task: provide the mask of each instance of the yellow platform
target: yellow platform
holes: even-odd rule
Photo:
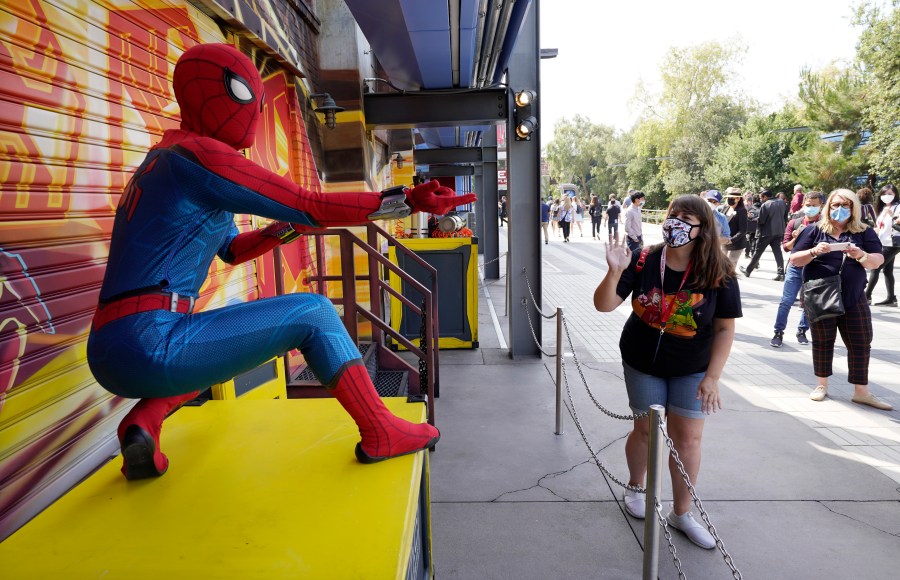
[[[169,472],[159,479],[127,482],[119,471],[121,458],[115,458],[0,545],[0,577],[19,580],[62,578],[71,579],[278,579],[406,578],[411,550],[430,550],[428,517],[427,500],[427,454],[422,452],[373,465],[360,465],[352,453],[359,436],[354,423],[334,399],[210,401],[199,407],[184,407],[166,421],[162,445],[170,459]],[[411,421],[425,421],[425,406],[396,398],[384,401],[397,414]]]

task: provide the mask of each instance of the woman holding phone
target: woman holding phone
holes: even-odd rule
[[[838,189],[831,192],[826,203],[823,217],[815,227],[808,227],[799,235],[792,251],[790,264],[803,268],[803,282],[840,274],[845,315],[810,322],[814,372],[817,378],[817,387],[808,395],[812,401],[823,401],[827,396],[828,378],[832,373],[834,346],[838,330],[848,351],[849,381],[854,387],[853,402],[889,411],[893,407],[868,391],[868,370],[873,332],[870,309],[865,295],[866,277],[865,269],[875,269],[883,264],[882,245],[874,231],[862,222],[862,208],[858,197],[850,190]]]

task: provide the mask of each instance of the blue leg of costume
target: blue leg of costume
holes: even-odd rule
[[[143,313],[113,321],[92,335],[89,347],[94,374],[106,388],[118,395],[131,398],[168,397],[203,389],[255,368],[275,356],[296,348],[302,352],[313,371],[323,384],[329,385],[343,365],[360,357],[359,350],[350,338],[330,301],[325,297],[314,294],[293,294],[243,303],[190,315],[159,311]]]
[[[123,471],[130,480],[162,475],[168,467],[168,460],[158,447],[162,421],[177,405],[194,396],[196,391],[243,373],[288,350],[299,348],[315,374],[331,391],[357,423],[362,439],[356,448],[357,459],[369,463],[433,447],[441,435],[429,424],[412,424],[391,414],[381,402],[359,357],[359,353],[328,298],[313,294],[294,294],[239,304],[190,316],[161,310],[138,314],[113,321],[92,334],[89,343],[90,359],[96,377],[109,390],[122,396],[143,398],[121,424],[119,435],[125,460]]]

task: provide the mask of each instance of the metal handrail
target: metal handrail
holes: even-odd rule
[[[389,246],[393,246],[401,253],[415,262],[428,273],[431,281],[431,299],[430,324],[426,325],[431,328],[431,338],[427,337],[428,332],[426,332],[426,344],[430,345],[430,352],[432,353],[433,365],[428,367],[429,377],[433,377],[434,396],[440,396],[440,367],[439,360],[440,352],[439,345],[438,284],[436,268],[431,265],[412,250],[402,244],[388,232],[371,221],[367,226],[367,235],[368,245],[373,248],[378,248],[378,236],[384,237]],[[370,277],[374,265],[370,262]]]
[[[342,268],[340,276],[325,276],[324,252],[317,250],[317,274],[307,277],[311,285],[315,281],[318,293],[325,294],[325,282],[342,280],[343,297],[334,301],[344,305],[344,323],[353,341],[358,342],[358,314],[373,324],[373,338],[377,344],[382,345],[384,332],[425,364],[427,371],[426,390],[429,422],[434,424],[434,398],[439,392],[439,363],[437,297],[437,270],[411,250],[401,244],[385,230],[373,223],[368,223],[366,240],[343,228],[310,230],[303,234],[317,238],[317,249],[323,246],[318,242],[326,236],[339,236]],[[425,320],[425,351],[418,347],[383,320],[382,305],[382,292],[387,292]],[[428,288],[382,254],[378,248],[378,235],[420,266],[430,275],[432,289]],[[408,287],[417,292],[423,297],[424,309],[391,287],[379,276],[379,265],[398,276]],[[370,310],[364,307],[356,301],[356,280],[369,280]],[[368,276],[357,276],[353,252],[354,246],[366,253],[368,260]],[[420,376],[417,370],[410,373]]]

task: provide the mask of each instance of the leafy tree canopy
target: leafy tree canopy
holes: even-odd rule
[[[642,115],[635,132],[635,149],[637,156],[659,164],[655,176],[651,177],[652,165],[639,161],[629,167],[629,176],[643,184],[657,188],[667,199],[683,193],[695,193],[708,187],[705,171],[720,141],[731,132],[743,124],[752,105],[743,98],[735,86],[735,66],[746,49],[739,45],[723,45],[713,41],[696,46],[671,49],[660,67],[663,84],[661,93],[655,97],[650,96],[642,85],[638,87],[634,100],[644,106]],[[651,196],[651,204],[660,201]]]
[[[554,139],[547,145],[545,156],[549,164],[551,178],[560,183],[573,183],[579,186],[580,192],[584,194],[593,191],[594,167],[606,165],[606,150],[609,144],[614,138],[615,132],[612,127],[593,123],[586,117],[577,114],[572,120],[563,117],[554,128]]]
[[[841,146],[848,155],[861,141],[862,105],[866,90],[866,81],[861,70],[853,68],[842,68],[833,64],[819,71],[814,71],[808,68],[802,69],[799,87],[799,97],[805,108],[804,114],[810,127],[820,131],[831,132],[840,131],[846,133]]]
[[[756,192],[763,187],[776,191],[790,191],[795,178],[788,163],[789,156],[805,148],[817,138],[816,133],[805,131],[792,131],[804,122],[800,110],[794,105],[786,105],[780,112],[764,115],[752,115],[740,129],[731,133],[721,141],[705,171],[706,179],[719,190],[734,186],[746,191]]]
[[[866,74],[866,93],[862,108],[863,126],[872,131],[868,147],[872,169],[881,176],[890,179],[900,178],[900,0],[891,0],[892,8],[883,8],[869,0],[859,7],[854,22],[862,27],[857,56]]]

